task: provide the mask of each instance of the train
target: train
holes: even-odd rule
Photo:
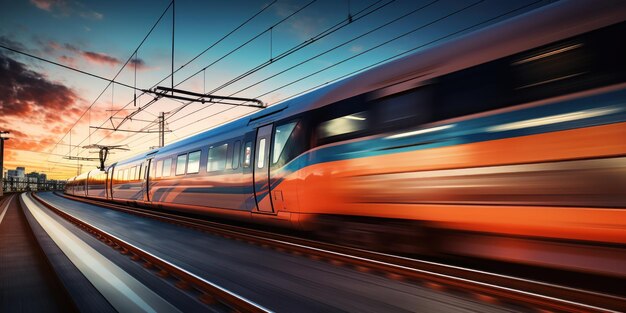
[[[621,1],[559,1],[380,65],[193,136],[69,179],[64,193],[71,195],[112,201],[132,205],[256,223],[272,227],[297,229],[345,244],[388,252],[466,256],[614,276],[626,276],[626,121],[626,5]]]

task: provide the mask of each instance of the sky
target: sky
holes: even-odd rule
[[[96,167],[98,162],[69,160],[67,156],[89,158],[98,157],[94,150],[82,148],[89,144],[126,145],[130,151],[114,151],[107,164],[147,151],[158,144],[158,133],[127,132],[122,130],[157,130],[156,119],[160,112],[166,112],[166,144],[173,142],[255,112],[255,108],[183,102],[163,99],[148,105],[153,96],[136,92],[132,87],[147,89],[157,86],[171,87],[172,49],[172,29],[174,24],[174,85],[179,89],[218,95],[257,98],[269,106],[336,79],[382,61],[433,46],[424,44],[470,27],[460,35],[551,3],[551,0],[361,0],[246,0],[212,1],[170,0],[109,1],[40,0],[0,0],[0,45],[108,79],[112,79],[126,86],[116,84],[14,52],[0,47],[0,130],[11,131],[5,146],[4,170],[24,165],[27,171],[43,172],[53,179],[65,179]],[[138,110],[132,120],[119,124],[125,116]],[[335,30],[316,40],[310,40],[330,30]],[[510,11],[514,11],[497,19],[491,19]],[[93,127],[118,128],[113,131]]]

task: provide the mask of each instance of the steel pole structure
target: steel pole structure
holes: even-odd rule
[[[4,189],[4,180],[3,176],[4,172],[3,162],[4,154],[4,138],[0,137],[0,197],[4,196],[3,195]]]
[[[159,147],[163,147],[164,145],[164,137],[165,127],[164,122],[165,124],[164,116],[164,112],[160,112],[159,119]]]
[[[4,188],[4,163],[4,141],[10,139],[8,138],[2,137],[3,134],[9,134],[9,132],[7,131],[0,131],[0,196],[3,196]]]

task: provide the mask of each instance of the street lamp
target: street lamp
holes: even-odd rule
[[[0,131],[0,197],[3,196],[4,188],[4,180],[3,176],[4,172],[3,169],[4,169],[3,165],[4,153],[4,142],[5,140],[9,140],[11,138],[2,137],[3,134],[8,134],[11,132],[7,131]]]

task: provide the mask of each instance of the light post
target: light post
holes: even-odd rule
[[[3,164],[4,158],[4,141],[9,139],[10,138],[2,137],[3,134],[9,134],[9,132],[7,131],[0,131],[0,197],[3,196],[4,188],[4,178],[3,180],[4,170]]]

